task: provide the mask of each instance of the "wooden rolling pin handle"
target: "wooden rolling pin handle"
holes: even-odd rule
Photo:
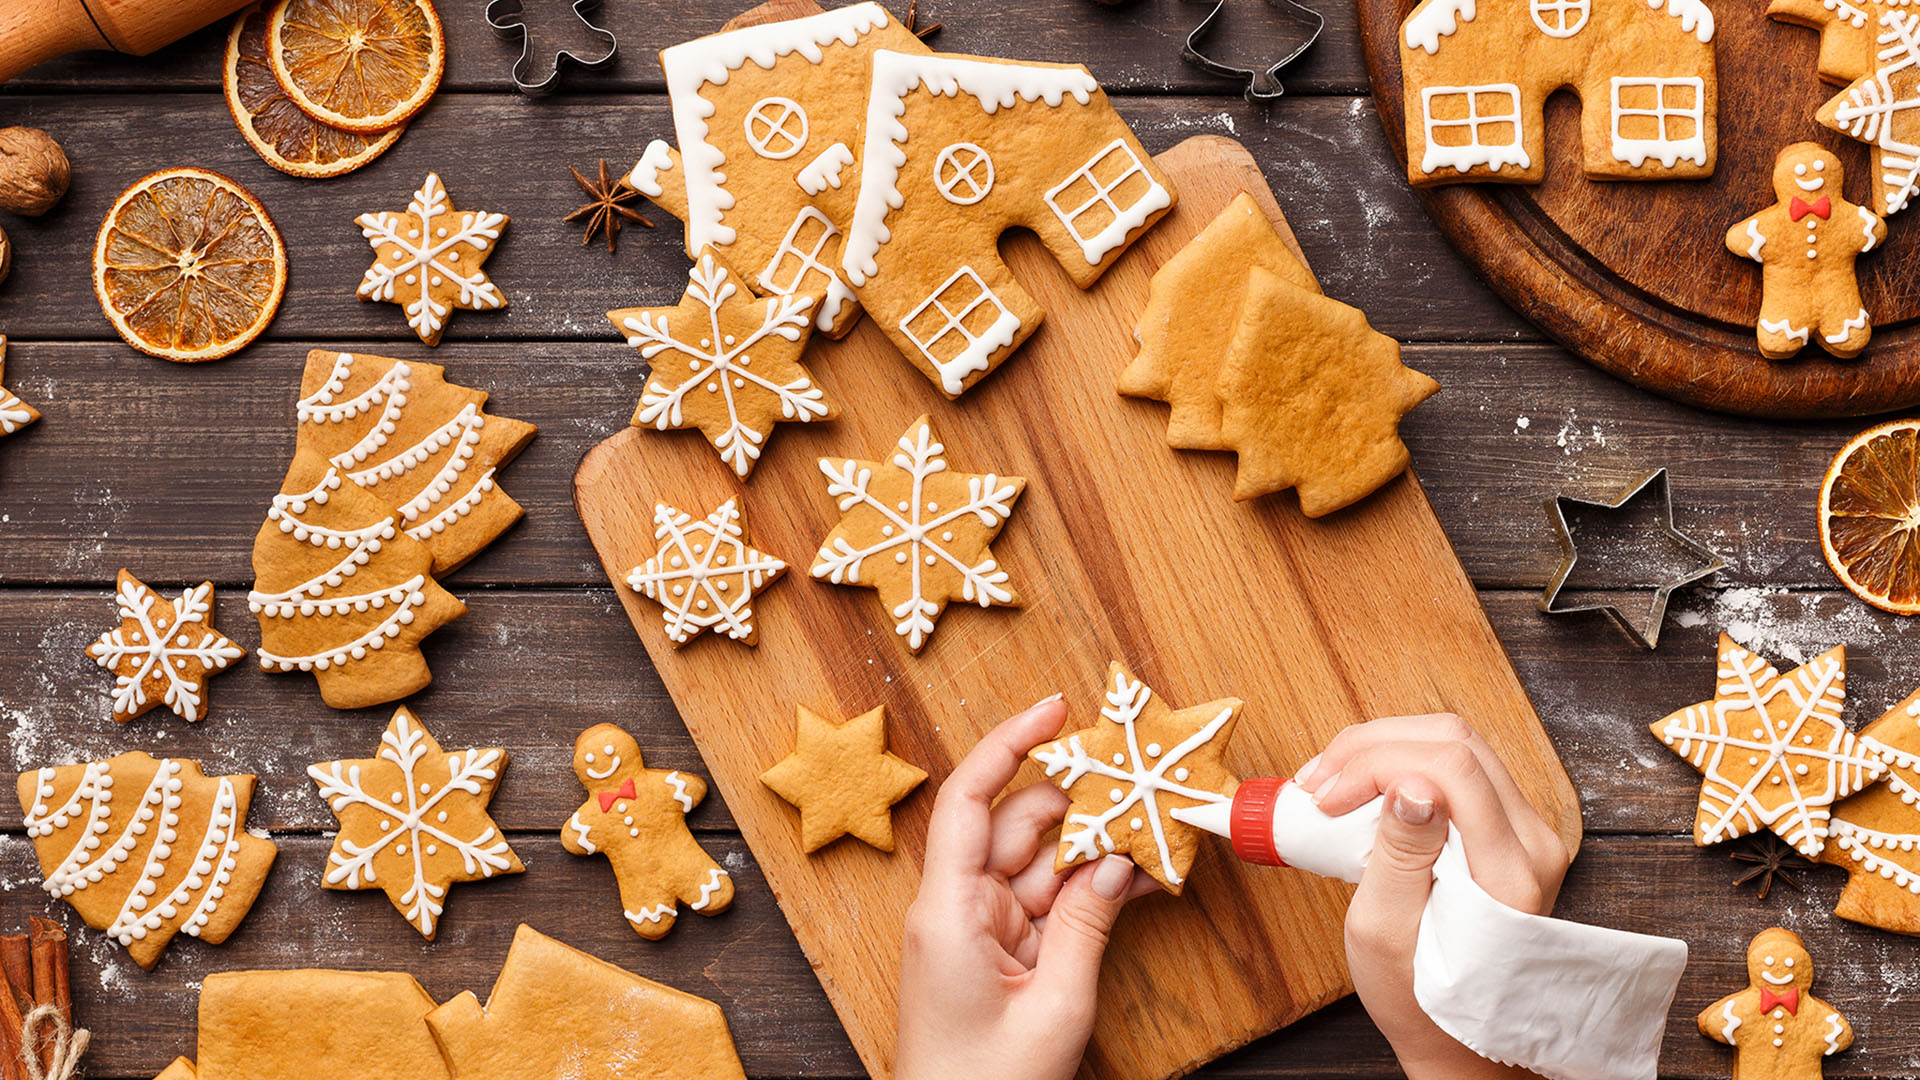
[[[108,49],[143,56],[243,7],[250,0],[0,0],[0,83],[40,63],[79,49]]]

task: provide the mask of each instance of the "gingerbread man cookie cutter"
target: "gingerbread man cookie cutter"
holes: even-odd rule
[[[1599,501],[1564,495],[1549,496],[1544,502],[1564,557],[1538,599],[1537,609],[1549,615],[1599,611],[1610,618],[1644,649],[1656,649],[1671,593],[1724,569],[1725,561],[1705,545],[1678,530],[1673,521],[1673,498],[1667,469],[1663,466],[1645,475],[1612,501]],[[1606,602],[1560,604],[1560,595],[1578,564],[1578,549],[1568,511],[1619,511],[1645,494],[1658,501],[1657,525],[1663,539],[1700,560],[1700,567],[1654,586],[1654,598],[1641,622],[1636,623],[1620,606]]]
[[[1202,51],[1202,43],[1215,29],[1214,25],[1224,13],[1229,2],[1249,3],[1253,0],[1219,0],[1208,14],[1187,36],[1181,53],[1184,58],[1214,75],[1246,82],[1245,98],[1251,102],[1272,101],[1284,95],[1284,87],[1279,78],[1280,72],[1300,58],[1315,44],[1325,28],[1325,19],[1320,13],[1293,0],[1263,0],[1289,23],[1311,28],[1301,43],[1274,63],[1264,67],[1244,67],[1217,61]]]
[[[617,53],[618,43],[614,34],[591,21],[586,13],[599,6],[599,0],[575,0],[569,10],[592,38],[604,41],[604,52],[582,53],[566,48],[555,50],[543,77],[534,78],[535,34],[527,23],[527,0],[489,0],[484,12],[485,21],[503,38],[519,34],[523,42],[521,53],[509,72],[516,89],[529,96],[545,95],[555,89],[559,83],[564,63],[570,61],[584,68],[595,69],[611,63]]]

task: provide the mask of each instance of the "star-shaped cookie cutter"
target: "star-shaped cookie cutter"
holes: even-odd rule
[[[1281,70],[1294,62],[1316,43],[1325,27],[1324,16],[1294,0],[1264,0],[1290,22],[1313,27],[1302,43],[1275,63],[1264,68],[1235,66],[1214,60],[1201,51],[1200,46],[1230,2],[1250,3],[1254,0],[1219,0],[1208,15],[1187,36],[1181,52],[1184,58],[1213,74],[1227,78],[1243,79],[1248,83],[1243,95],[1251,102],[1271,101],[1284,95],[1284,88],[1278,77]]]
[[[1564,557],[1536,603],[1539,611],[1550,614],[1598,611],[1608,616],[1642,647],[1652,651],[1657,645],[1671,594],[1678,589],[1712,575],[1726,566],[1726,562],[1709,548],[1678,530],[1673,521],[1673,500],[1667,468],[1661,467],[1643,477],[1610,503],[1557,494],[1544,500]],[[1558,602],[1560,593],[1576,567],[1579,556],[1567,512],[1569,508],[1603,511],[1619,511],[1646,492],[1659,501],[1659,529],[1669,542],[1702,560],[1703,567],[1656,586],[1643,624],[1637,624],[1619,607],[1608,602],[1562,606]]]
[[[587,12],[597,7],[601,0],[578,0],[570,6],[574,16],[595,38],[604,40],[605,46],[603,53],[583,55],[568,49],[560,49],[554,54],[550,74],[535,83],[527,79],[535,45],[534,35],[527,25],[524,0],[489,0],[484,12],[485,22],[504,38],[519,33],[523,43],[522,52],[509,72],[515,86],[523,95],[536,96],[551,92],[559,83],[564,62],[569,61],[588,69],[601,67],[611,62],[617,51],[617,39],[614,34],[597,25],[588,18]]]

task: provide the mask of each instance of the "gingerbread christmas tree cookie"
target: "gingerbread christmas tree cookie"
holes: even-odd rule
[[[0,435],[9,435],[38,420],[41,415],[33,407],[27,404],[0,384]],[[0,379],[4,378],[7,337],[0,334]]]
[[[1030,756],[1072,800],[1063,825],[1055,867],[1059,871],[1115,853],[1127,856],[1172,893],[1179,895],[1199,848],[1202,832],[1169,816],[1173,809],[1230,801],[1239,781],[1222,758],[1243,702],[1227,698],[1180,709],[1171,707],[1117,660],[1111,664],[1100,721],[1033,750]]]
[[[306,770],[340,823],[323,881],[328,889],[381,888],[406,919],[430,941],[436,935],[449,885],[522,872],[524,868],[486,810],[509,760],[505,750],[494,748],[445,753],[412,712],[401,706],[381,738],[377,758],[315,763]]]
[[[1784,675],[1722,633],[1718,647],[1718,678],[1713,699],[1680,710],[1651,725],[1651,732],[1704,776],[1694,827],[1695,844],[1705,846],[1770,828],[1808,858],[1819,856],[1828,838],[1831,803],[1865,787],[1885,770],[1884,763],[1847,728],[1842,719],[1845,685],[1845,649],[1838,646]]]
[[[895,623],[895,631],[915,653],[924,646],[949,602],[960,599],[982,606],[1018,606],[1018,597],[990,549],[1026,484],[1023,478],[951,471],[929,417],[923,415],[907,430],[886,462],[829,458],[820,460],[829,495],[836,500],[843,518],[822,542],[810,572],[816,579],[873,588]]]
[[[245,655],[245,650],[212,628],[214,589],[210,581],[185,591],[168,603],[123,568],[118,574],[116,600],[122,625],[103,634],[86,649],[87,655],[115,675],[112,712],[115,721],[126,722],[162,704],[190,723],[206,715],[206,680]]]
[[[602,724],[584,731],[575,742],[574,773],[590,795],[561,830],[564,847],[576,855],[603,854],[616,875],[624,916],[638,935],[653,941],[665,936],[673,927],[681,901],[700,914],[713,916],[729,908],[735,890],[729,875],[702,850],[685,824],[685,815],[706,796],[707,785],[700,777],[676,771],[645,768],[637,741],[616,725]]]
[[[764,784],[800,811],[803,850],[811,854],[844,835],[851,835],[883,851],[892,852],[894,843],[890,808],[926,779],[926,772],[887,751],[884,707],[878,707],[838,725],[802,705],[797,707],[796,750],[761,776]]]
[[[1880,781],[1833,806],[1828,843],[1820,860],[1846,869],[1850,875],[1833,911],[1843,918],[1900,933],[1920,935],[1920,694],[1918,690],[1859,732],[1859,747],[1879,758],[1887,768]]]
[[[738,477],[749,477],[776,422],[805,422],[836,418],[838,409],[799,361],[813,328],[810,312],[816,296],[796,292],[760,300],[706,251],[690,271],[689,286],[680,304],[669,308],[627,308],[607,312],[607,317],[652,366],[631,425],[662,430],[699,429]]]
[[[1762,298],[1756,327],[1759,351],[1771,360],[1792,357],[1811,341],[1836,357],[1851,358],[1865,349],[1872,333],[1871,318],[1861,299],[1856,276],[1856,258],[1884,240],[1887,226],[1871,210],[1845,200],[1843,166],[1833,153],[1814,143],[1795,143],[1779,151],[1772,176],[1776,204],[1730,227],[1724,239],[1729,250],[1763,265]]]
[[[1851,1026],[1836,1008],[1812,995],[1813,963],[1801,939],[1790,931],[1777,927],[1760,932],[1751,942],[1746,955],[1750,986],[1713,1003],[1698,1016],[1699,1029],[1707,1038],[1735,1047],[1735,1080],[1820,1080],[1823,1059],[1848,1048],[1854,1039]]]
[[[508,300],[481,268],[509,224],[507,214],[455,210],[437,174],[430,172],[403,212],[380,211],[363,214],[354,220],[374,250],[374,259],[357,290],[361,299],[394,303],[402,306],[408,325],[425,344],[437,345],[453,309],[479,310],[505,308]]]
[[[88,924],[118,941],[142,968],[152,969],[175,934],[184,933],[218,945],[237,928],[260,890],[277,852],[275,843],[247,832],[245,824],[255,778],[249,775],[207,777],[197,762],[130,752],[111,759],[23,772],[17,784],[27,835],[34,845],[48,894],[65,899]]]
[[[666,636],[677,648],[709,628],[750,646],[758,643],[751,602],[757,594],[785,574],[786,563],[756,550],[749,542],[736,500],[729,499],[701,520],[662,502],[654,507],[656,552],[627,574],[628,587],[662,604]]]

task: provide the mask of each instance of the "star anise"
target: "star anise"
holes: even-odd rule
[[[1757,898],[1765,900],[1776,879],[1798,891],[1804,891],[1794,875],[1811,867],[1813,863],[1772,832],[1762,832],[1750,838],[1747,849],[1730,851],[1730,857],[1737,862],[1752,864],[1752,869],[1747,870],[1735,879],[1734,883],[1737,888],[1758,878],[1759,884]]]
[[[603,157],[599,162],[597,184],[569,165],[569,170],[581,189],[591,201],[565,216],[563,220],[570,223],[586,218],[586,228],[582,246],[592,242],[596,232],[604,232],[609,252],[615,252],[617,235],[622,225],[622,217],[652,229],[652,223],[636,211],[622,204],[641,195],[623,178],[611,182],[606,161]]]
[[[909,0],[904,17],[904,27],[918,38],[923,40],[940,30],[943,24],[935,23],[924,28],[916,28],[917,16],[917,0]]]

